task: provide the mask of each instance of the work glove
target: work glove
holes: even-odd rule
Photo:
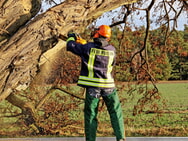
[[[83,45],[87,43],[88,42],[84,39],[79,35],[78,34],[76,41],[78,43],[83,44]]]
[[[67,35],[69,39],[69,37],[74,37],[76,41],[77,37],[77,33],[76,33],[72,31],[70,31],[70,33],[69,31]]]
[[[67,35],[68,37],[67,42],[70,41],[76,41],[76,42],[81,44],[85,44],[88,42],[86,40],[82,39],[82,37],[78,34],[72,31],[70,31]]]

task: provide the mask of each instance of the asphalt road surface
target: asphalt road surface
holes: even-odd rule
[[[58,137],[54,138],[0,138],[0,141],[85,141],[85,138],[83,137]],[[125,141],[188,141],[188,137],[128,137],[126,138],[127,140]],[[117,140],[113,137],[97,137],[96,141],[115,141]]]

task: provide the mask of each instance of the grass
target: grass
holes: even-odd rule
[[[120,103],[122,103],[122,105],[124,115],[126,132],[127,136],[188,136],[188,117],[187,112],[185,113],[177,113],[181,111],[186,111],[188,107],[188,102],[187,104],[188,98],[187,94],[188,90],[188,83],[161,83],[157,85],[157,86],[162,97],[165,105],[163,110],[168,111],[175,112],[173,113],[161,113],[147,114],[143,113],[135,116],[133,116],[133,108],[140,96],[138,94],[136,95],[129,95],[125,92],[119,92],[120,99],[126,99]],[[101,112],[103,113],[99,113],[99,120],[101,120],[103,124],[105,123],[109,125],[110,127],[110,123],[109,119],[108,114],[107,112]],[[111,135],[113,131],[110,129],[109,133],[111,133]],[[101,126],[100,128],[101,128],[105,126]]]
[[[127,131],[130,136],[135,136],[135,132],[137,137],[138,136],[187,136],[188,134],[188,117],[187,113],[175,113],[177,112],[187,110],[188,105],[187,101],[188,101],[187,93],[188,87],[188,83],[162,83],[157,85],[159,90],[166,105],[164,110],[176,112],[174,113],[170,113],[150,114],[141,114],[136,116],[132,116],[131,109],[135,103],[136,98],[123,105],[124,110],[125,120],[128,119],[132,122],[127,122]],[[126,107],[131,107],[127,112]]]
[[[171,83],[167,84],[158,84],[159,89],[162,94],[162,95],[167,101],[167,107],[168,107],[172,110],[183,110],[187,109],[188,105],[187,100],[188,102],[188,95],[187,97],[188,91],[188,83]]]
[[[133,116],[133,108],[135,104],[136,106],[137,101],[140,97],[141,96],[137,94],[133,95],[129,95],[126,91],[120,92],[119,91],[119,95],[121,102],[125,121],[125,125],[126,131],[127,136],[188,136],[188,117],[187,113],[178,113],[179,111],[183,111],[187,110],[188,105],[187,103],[188,99],[187,95],[188,83],[161,83],[157,85],[157,86],[162,97],[163,101],[165,105],[163,110],[168,111],[175,112],[173,113],[161,113],[147,114],[143,113],[135,116]],[[98,136],[111,136],[113,135],[113,131],[111,127],[110,120],[108,113],[105,106],[104,105],[103,110],[99,111],[98,117],[99,123],[98,132]],[[83,113],[84,112],[80,113],[78,119],[83,120]],[[83,127],[83,124],[79,126]],[[84,107],[80,107],[81,109]]]
[[[164,109],[162,110],[169,111],[174,111],[174,113],[158,113],[148,114],[142,113],[133,117],[133,108],[140,96],[139,94],[130,95],[125,91],[118,93],[121,101],[124,117],[125,128],[127,136],[188,136],[188,113],[178,113],[178,111],[186,111],[188,107],[188,102],[187,104],[188,99],[187,95],[188,89],[188,83],[159,83],[157,85],[160,92],[165,103]],[[80,104],[76,109],[71,109],[69,113],[70,114],[70,118],[76,121],[75,123],[67,127],[66,128],[61,135],[66,136],[84,136],[83,110],[84,104]],[[105,106],[102,107],[102,103],[100,103],[100,109],[98,115],[98,122],[99,120],[97,136],[113,136],[113,131],[111,127],[110,120],[108,113]],[[5,135],[6,137],[7,128],[11,127],[11,132],[16,132],[13,130],[19,130],[16,128],[12,128],[11,124],[19,119],[13,118],[4,118],[2,114],[5,110],[9,112],[11,108],[15,108],[14,107],[5,101],[0,103],[0,136]],[[79,88],[77,86],[73,86],[75,90],[79,91]],[[16,107],[14,111],[18,110]]]

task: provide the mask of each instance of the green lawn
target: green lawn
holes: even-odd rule
[[[133,116],[133,109],[135,105],[136,105],[138,100],[141,96],[137,93],[130,95],[125,91],[119,91],[119,95],[121,102],[125,121],[125,125],[126,131],[127,136],[188,136],[188,115],[186,111],[187,110],[188,110],[188,102],[187,104],[188,98],[188,83],[159,83],[161,84],[157,84],[158,89],[161,94],[161,99],[159,103],[160,104],[161,104],[160,110],[165,111],[164,113],[154,113],[148,114],[142,113],[135,116]],[[98,137],[99,136],[110,136],[113,134],[113,130],[112,130],[108,113],[105,106],[104,106],[98,115],[99,125]],[[78,115],[78,119],[84,120],[83,119],[83,112]],[[81,109],[83,108],[83,104],[80,108]],[[181,113],[181,111],[185,111],[186,112]]]
[[[145,114],[144,112],[133,117],[133,108],[137,103],[138,99],[142,96],[137,93],[130,95],[127,92],[127,88],[123,91],[118,92],[121,102],[123,110],[125,127],[127,136],[188,136],[188,115],[186,111],[188,108],[188,83],[158,83],[157,86],[161,95],[162,99],[157,103],[161,106],[161,110],[166,111],[170,111],[165,113],[155,113]],[[83,111],[84,103],[85,102],[81,101],[78,107],[66,111],[69,115],[69,119],[66,120],[75,121],[73,124],[69,125],[61,135],[66,136],[84,136]],[[10,114],[12,106],[5,101],[0,103],[0,136],[6,136],[6,131],[15,130],[19,130],[26,129],[25,127],[13,128],[11,127],[16,127],[20,123],[18,119],[19,117],[10,118],[2,117]],[[102,107],[102,101],[99,107],[100,107],[98,116],[99,126],[97,134],[99,136],[113,136],[113,131],[111,127],[109,116],[105,106]],[[66,98],[63,96],[67,96],[66,101],[68,105],[74,100],[67,95],[68,94],[60,93],[58,94],[64,97],[61,98]],[[74,92],[79,91],[79,87],[73,85]],[[13,110],[16,114],[20,112],[18,108],[16,108]],[[65,101],[62,99],[61,101],[55,100],[59,103]],[[52,99],[56,98],[54,95]],[[15,122],[18,124],[11,124]],[[6,113],[8,114],[1,114]]]
[[[188,134],[188,112],[182,113],[177,113],[179,112],[188,110],[188,83],[159,83],[161,84],[157,84],[157,86],[162,97],[163,104],[165,104],[161,106],[164,106],[162,110],[169,111],[169,113],[151,114],[146,114],[144,113],[136,116],[132,116],[132,109],[134,105],[135,105],[138,98],[136,95],[134,98],[126,96],[128,101],[123,103],[124,115],[125,118],[128,135],[133,136],[183,136],[187,136]],[[119,94],[122,95],[127,95],[125,94]]]
[[[159,90],[162,94],[163,97],[166,98],[167,102],[167,107],[168,107],[172,110],[186,110],[188,107],[188,83],[170,83],[168,84],[158,84]]]

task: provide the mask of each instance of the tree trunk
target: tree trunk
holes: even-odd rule
[[[16,45],[16,41],[15,40],[11,40],[11,38],[15,38],[15,33],[23,26],[33,17],[39,12],[41,5],[41,0],[18,0],[20,1],[14,0],[1,0],[0,5],[0,55],[4,54],[5,55],[0,57],[0,93],[4,92],[4,96],[3,93],[0,97],[0,101],[6,98],[12,91],[12,90],[10,83],[14,83],[21,78],[18,77],[22,77],[24,79],[28,79],[23,77],[19,74],[18,70],[16,71],[16,66],[13,64],[17,62],[21,59],[15,59],[19,56],[17,56],[20,52],[15,53],[20,50],[14,49]],[[24,65],[21,64],[18,68],[19,70],[21,66],[23,71]],[[6,50],[6,46],[10,46],[7,48]],[[22,37],[17,37],[18,39]],[[7,87],[7,85],[10,85],[10,86]],[[15,48],[19,48],[18,46]],[[11,82],[11,78],[13,81]],[[32,57],[31,55],[30,58]]]
[[[0,3],[0,43],[4,40],[11,37],[20,27],[24,25],[33,17],[39,12],[41,5],[41,0],[1,0]]]

